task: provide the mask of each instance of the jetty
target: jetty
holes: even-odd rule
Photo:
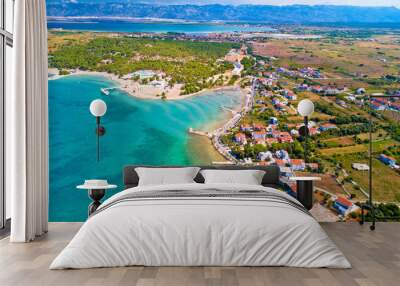
[[[217,165],[221,166],[228,165],[235,165],[233,162],[229,161],[214,161],[213,160],[212,165]]]
[[[213,136],[213,134],[208,132],[198,130],[192,129],[194,128],[189,128],[188,131],[191,134],[202,136],[207,136],[205,137],[212,138]]]
[[[231,112],[233,115],[237,114],[237,111],[236,111],[225,106],[221,106],[221,109],[225,111]]]

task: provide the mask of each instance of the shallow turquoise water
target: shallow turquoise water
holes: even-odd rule
[[[188,127],[200,128],[224,119],[228,115],[220,109],[222,105],[232,109],[241,104],[242,98],[240,91],[232,90],[221,92],[211,92],[203,95],[177,101],[145,100],[134,98],[120,91],[112,91],[110,96],[100,95],[100,88],[112,86],[113,83],[101,77],[85,76],[71,76],[49,82],[49,114],[50,136],[50,200],[49,213],[50,221],[84,221],[87,216],[87,207],[90,201],[85,190],[76,190],[75,186],[90,178],[103,178],[119,185],[120,189],[108,193],[108,196],[122,189],[122,167],[127,164],[176,165],[206,164],[211,162],[206,161],[200,152],[191,152],[189,136],[187,132]],[[96,160],[95,118],[89,113],[89,103],[96,98],[101,98],[108,104],[108,110],[101,123],[106,129],[106,135],[101,138],[101,160],[99,164]]]

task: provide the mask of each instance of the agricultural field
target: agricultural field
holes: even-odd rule
[[[346,136],[342,137],[338,137],[327,139],[322,140],[323,143],[330,147],[336,147],[351,146],[355,144],[355,140],[354,140],[353,136]]]
[[[389,202],[400,201],[399,195],[400,185],[399,174],[394,170],[385,165],[377,159],[373,159],[373,188],[374,200],[381,202]],[[368,159],[365,152],[361,154],[349,154],[341,155],[337,156],[337,159],[341,164],[351,178],[353,180],[359,184],[364,190],[368,192],[369,177],[367,171],[360,171],[354,170],[350,165],[355,162],[360,163],[368,163]]]
[[[97,37],[101,35],[104,36],[109,36],[106,34],[95,34],[87,32],[78,32],[58,31],[49,31],[48,44],[48,49],[50,54],[58,50],[63,48],[64,46],[73,45],[80,45],[85,44],[89,42],[97,36]]]
[[[250,42],[253,54],[265,61],[268,73],[275,71],[278,76],[277,88],[266,88],[272,91],[272,98],[278,98],[288,90],[294,92],[297,98],[290,100],[284,112],[278,111],[272,105],[271,109],[280,122],[279,129],[288,132],[303,122],[303,118],[292,113],[292,109],[303,99],[309,99],[314,102],[315,111],[309,118],[317,128],[324,125],[334,125],[333,129],[323,130],[311,136],[308,148],[310,155],[310,162],[317,163],[321,166],[319,176],[325,176],[326,185],[320,187],[334,194],[355,195],[355,201],[365,200],[366,196],[364,191],[368,191],[368,172],[360,172],[351,168],[352,163],[367,163],[369,148],[369,127],[370,112],[368,98],[355,92],[362,87],[366,93],[395,94],[400,88],[400,37],[394,33],[390,35],[382,35],[371,33],[362,37],[350,31],[338,35],[325,35],[319,39],[270,39]],[[379,161],[378,156],[384,154],[400,160],[400,113],[396,111],[379,111],[372,111],[373,168],[375,200],[383,202],[400,201],[400,173]],[[271,149],[276,150],[280,148],[287,150],[291,158],[303,159],[303,140],[294,135],[292,144],[272,144]],[[328,87],[338,90],[334,95],[315,91],[315,87],[324,88]],[[301,75],[307,67],[320,73],[314,77]],[[257,122],[257,115],[251,114],[246,123]],[[344,175],[336,170],[339,164],[344,168]],[[319,29],[310,29],[308,33],[320,33]],[[308,89],[296,89],[303,85],[308,86]]]
[[[398,44],[399,36],[387,37],[361,40],[349,39],[326,38],[310,40],[271,40],[265,43],[253,43],[254,53],[261,56],[272,57],[278,58],[275,62],[276,65],[294,68],[308,66],[321,69],[326,73],[330,79],[340,79],[358,76],[373,78],[379,78],[385,74],[392,74],[397,73],[397,67],[400,63],[400,45]]]
[[[369,144],[359,144],[357,145],[342,147],[331,148],[321,149],[320,152],[323,156],[329,156],[341,154],[363,153],[364,153],[368,152],[369,148]],[[387,140],[376,141],[372,143],[374,153],[379,153],[385,150],[389,147],[398,145],[397,141],[391,139],[387,139]],[[341,139],[336,139],[339,140]]]

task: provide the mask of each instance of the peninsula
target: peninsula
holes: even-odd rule
[[[245,58],[247,51],[245,46],[235,43],[199,42],[151,38],[144,38],[138,39],[129,34],[89,33],[75,33],[54,31],[50,33],[49,44],[49,67],[57,77],[74,74],[81,75],[100,75],[108,78],[117,83],[117,87],[133,96],[149,99],[164,99],[173,100],[186,98],[204,91],[224,88],[238,83],[243,66],[240,62]]]

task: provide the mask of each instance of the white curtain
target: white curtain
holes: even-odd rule
[[[11,194],[11,233],[10,242],[28,242],[48,231],[48,93],[47,78],[48,74],[47,51],[47,34],[45,0],[17,0],[15,4],[14,45],[13,94],[6,101],[6,187],[10,188]]]

